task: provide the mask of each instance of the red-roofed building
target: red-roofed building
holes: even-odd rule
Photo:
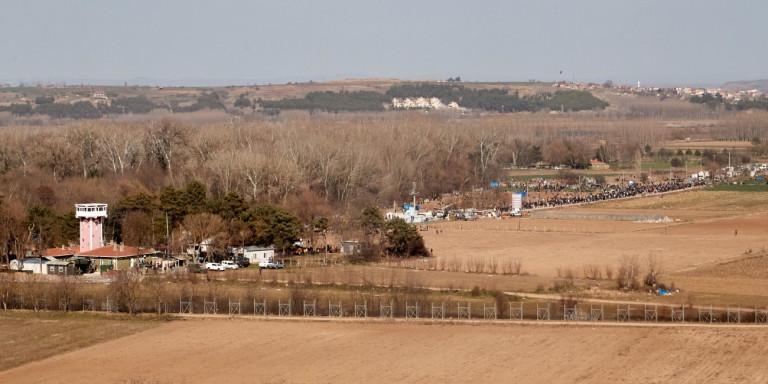
[[[594,170],[606,170],[611,169],[609,165],[601,161],[594,159],[590,161],[590,168]]]
[[[119,270],[125,270],[131,268],[138,267],[141,261],[146,257],[158,254],[158,251],[151,249],[139,249],[135,247],[121,245],[113,244],[98,248],[85,252],[78,253],[77,256],[82,257],[86,257],[92,260],[96,269],[101,270],[106,270],[110,269]]]
[[[65,259],[73,257],[80,251],[80,246],[63,246],[59,248],[50,248],[42,251],[42,255],[45,257],[53,257],[59,259]]]
[[[103,224],[107,216],[107,204],[92,203],[90,204],[76,204],[76,216],[80,221],[80,246],[63,246],[59,248],[51,248],[42,251],[43,263],[54,262],[73,264],[76,269],[83,273],[90,272],[94,270],[125,270],[131,268],[138,268],[142,261],[149,256],[157,255],[159,252],[153,249],[141,249],[112,243],[103,247]],[[38,266],[37,274],[43,269]],[[23,268],[23,263],[18,266]]]

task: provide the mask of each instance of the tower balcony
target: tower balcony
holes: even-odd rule
[[[76,204],[76,217],[81,218],[107,218],[107,204],[101,204],[95,203],[93,204]]]

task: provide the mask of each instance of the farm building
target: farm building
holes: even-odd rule
[[[343,241],[342,240],[340,250],[341,248],[341,253],[349,255],[354,254],[358,254],[362,251],[361,247],[361,243],[357,241]]]
[[[257,264],[263,261],[270,261],[274,260],[275,248],[270,246],[260,246],[250,245],[243,248],[233,248],[231,253],[235,256],[242,256],[248,259],[251,264]]]
[[[45,257],[50,257],[61,260],[68,260],[74,257],[80,250],[80,246],[74,245],[76,246],[62,246],[59,248],[51,248],[43,250],[42,255]]]
[[[39,257],[35,258],[29,258],[18,260],[13,260],[11,263],[11,269],[21,272],[56,275],[74,275],[75,273],[74,265],[68,261],[57,260],[51,257]]]
[[[154,249],[139,249],[135,247],[126,246],[122,244],[113,244],[98,248],[85,252],[79,253],[78,256],[89,258],[97,269],[101,271],[112,270],[124,270],[137,267],[143,262],[146,257],[158,254]]]
[[[594,159],[590,161],[590,168],[593,170],[606,170],[610,169],[610,168],[609,164],[607,164],[601,161]]]

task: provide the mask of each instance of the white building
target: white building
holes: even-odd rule
[[[63,275],[75,275],[74,270],[71,262],[67,261],[57,260],[51,257],[46,257],[36,258],[27,258],[19,260],[12,260],[9,267],[13,270],[30,273],[40,274]]]
[[[267,247],[250,245],[243,248],[233,248],[233,254],[237,256],[242,256],[248,259],[251,264],[257,264],[263,261],[266,262],[274,262],[275,248],[273,247]]]

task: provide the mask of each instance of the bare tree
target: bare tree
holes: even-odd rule
[[[116,127],[113,129],[102,129],[99,141],[99,148],[111,165],[113,172],[117,174],[124,174],[128,167],[138,168],[141,165],[143,157],[141,155],[138,135],[132,131],[130,127]]]
[[[160,315],[162,311],[162,303],[165,301],[168,294],[166,286],[167,282],[166,278],[159,274],[152,274],[144,277],[141,283],[142,290],[148,294],[151,302],[155,309],[157,314]]]
[[[238,159],[235,166],[239,167],[239,174],[245,179],[248,192],[244,194],[253,202],[257,201],[262,194],[266,193],[270,171],[269,164],[269,160],[262,148],[256,147],[251,147],[251,149],[245,150],[238,154]]]
[[[6,273],[0,273],[0,304],[2,302],[3,310],[7,310],[10,303],[12,299],[17,293],[17,285],[16,274]]]
[[[208,213],[201,213],[199,214],[187,215],[182,222],[182,230],[189,234],[192,242],[198,246],[196,251],[194,260],[196,262],[200,254],[200,248],[206,240],[209,246],[214,246],[217,241],[226,236],[226,229],[223,221],[220,216]],[[209,260],[212,252],[206,252],[205,261]]]
[[[501,145],[501,140],[498,131],[485,127],[483,127],[474,131],[475,150],[474,154],[477,180],[483,185],[489,180],[490,172],[492,168],[496,165],[497,156]]]
[[[77,153],[82,170],[83,179],[87,179],[90,173],[95,171],[100,160],[101,153],[96,132],[91,121],[78,124],[68,136],[67,140]]]
[[[154,243],[154,230],[152,217],[146,213],[139,211],[132,211],[124,214],[121,220],[122,234],[124,242],[140,248],[146,248],[151,247]]]
[[[55,305],[68,311],[74,299],[76,298],[79,291],[81,281],[79,276],[59,276],[54,286],[54,297],[57,301]]]
[[[60,181],[74,173],[77,163],[70,145],[66,142],[61,142],[60,138],[43,134],[41,134],[32,139],[37,143],[34,156],[39,167],[50,172],[54,181]]]
[[[121,307],[125,308],[128,313],[133,314],[137,313],[140,301],[141,281],[141,275],[139,272],[132,270],[128,270],[115,276],[108,286],[109,291],[115,297],[117,302]]]
[[[8,201],[0,199],[0,262],[8,266],[10,262],[10,255],[15,255],[18,257],[25,254],[30,247],[31,236],[29,228],[24,224],[26,213],[23,204],[17,201]]]
[[[146,132],[147,148],[148,154],[153,154],[162,167],[168,170],[169,177],[173,186],[176,187],[173,171],[173,167],[181,149],[185,143],[185,136],[179,123],[173,121],[168,119],[162,119],[159,124],[154,122],[149,125]]]
[[[647,259],[648,265],[648,272],[645,278],[644,283],[648,288],[655,288],[658,281],[657,278],[660,273],[661,273],[663,265],[662,257],[655,255],[649,254]]]
[[[618,288],[626,288],[635,289],[639,287],[639,283],[636,278],[640,275],[640,266],[637,255],[623,255],[619,262],[617,277],[617,284]]]

